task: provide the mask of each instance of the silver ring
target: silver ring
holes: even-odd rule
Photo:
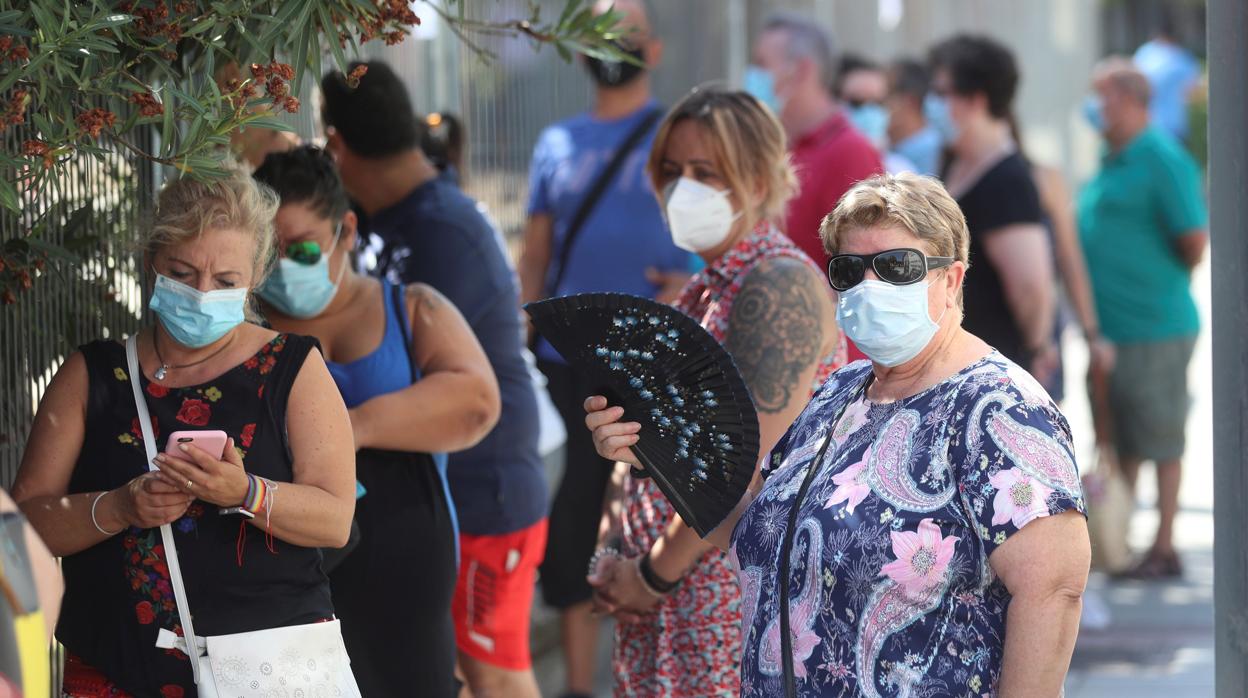
[[[186,483],[186,489],[190,489],[194,487],[194,483],[193,481],[188,479]]]

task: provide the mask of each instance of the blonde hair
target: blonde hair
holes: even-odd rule
[[[674,107],[659,126],[646,168],[657,196],[663,197],[662,162],[673,127],[682,121],[693,120],[705,130],[724,179],[744,208],[751,192],[762,190],[765,196],[757,211],[746,211],[745,216],[751,228],[758,220],[781,221],[787,202],[797,191],[797,178],[788,156],[784,130],[776,116],[749,93],[714,86],[697,87]]]
[[[160,192],[150,225],[140,244],[143,255],[148,264],[159,251],[185,242],[210,230],[232,229],[248,233],[254,239],[252,291],[261,286],[271,270],[275,260],[275,238],[274,219],[280,202],[276,194],[267,186],[258,182],[238,163],[230,163],[225,177],[207,180],[198,180],[185,176],[170,182]],[[259,316],[250,302],[247,308],[248,319],[256,320]]]
[[[958,204],[936,178],[909,173],[901,173],[896,175],[882,174],[861,181],[844,194],[833,211],[824,218],[820,228],[820,236],[825,250],[830,255],[837,255],[849,231],[875,227],[894,227],[908,231],[925,245],[932,256],[951,257],[969,267],[970,236],[964,216]]]

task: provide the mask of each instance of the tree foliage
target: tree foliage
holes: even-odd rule
[[[49,181],[65,176],[77,157],[108,158],[123,150],[197,178],[220,176],[231,133],[241,128],[288,129],[276,115],[301,109],[297,95],[309,72],[316,78],[331,66],[346,71],[352,58],[368,41],[401,42],[420,21],[420,15],[436,13],[472,50],[489,59],[473,40],[476,36],[513,35],[553,46],[567,59],[574,52],[619,57],[610,42],[618,36],[616,12],[594,17],[586,0],[566,0],[558,16],[544,18],[538,0],[529,0],[525,15],[502,21],[477,21],[467,11],[467,4],[491,0],[291,0],[0,0],[0,215],[19,214],[36,203]],[[52,249],[37,239],[41,225],[27,221],[26,234],[0,245],[0,301],[10,303],[40,275]],[[44,227],[65,224],[40,220]]]

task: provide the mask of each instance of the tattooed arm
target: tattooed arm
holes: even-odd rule
[[[778,258],[763,262],[749,273],[733,302],[725,346],[741,372],[754,400],[759,417],[760,453],[767,454],[806,405],[819,363],[836,339],[834,312],[830,293],[821,277],[806,264],[789,258]],[[738,507],[730,517],[703,541],[676,516],[651,552],[653,570],[662,578],[674,579],[682,575],[707,550],[714,546],[726,548],[736,521],[744,507]]]
[[[408,289],[407,304],[411,319],[413,355],[422,375],[420,380],[405,389],[375,397],[350,410],[357,449],[367,447],[418,452],[453,452],[471,447],[487,435],[497,422],[500,410],[499,388],[489,360],[464,317],[440,292],[425,284],[412,284]]]

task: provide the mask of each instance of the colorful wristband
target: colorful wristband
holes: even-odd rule
[[[259,513],[265,502],[268,492],[268,485],[264,479],[248,473],[248,489],[247,494],[240,508],[254,515]]]

